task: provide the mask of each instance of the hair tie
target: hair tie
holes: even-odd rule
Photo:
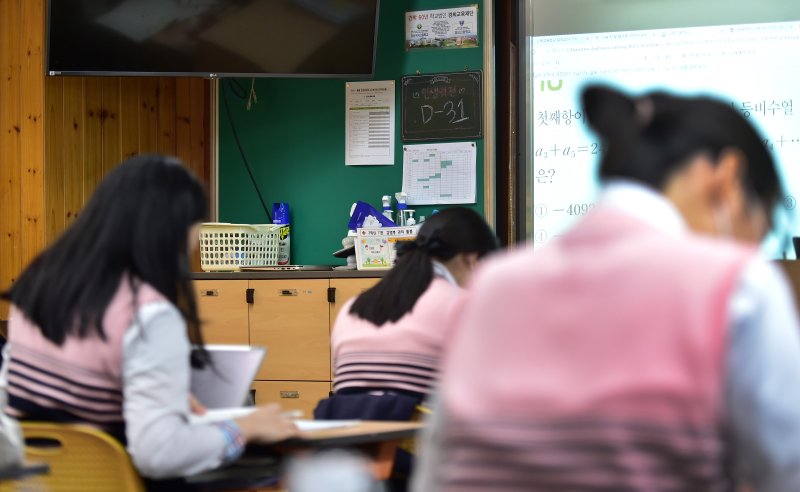
[[[403,241],[397,241],[395,248],[398,256],[401,256],[410,252],[417,249],[418,245],[416,241],[408,240]]]
[[[429,253],[435,254],[439,251],[444,247],[444,243],[438,237],[434,236],[428,236],[426,237],[419,238],[416,240],[418,247],[419,247],[425,250]]]

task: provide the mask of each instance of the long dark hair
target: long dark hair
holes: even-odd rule
[[[395,322],[411,311],[419,298],[427,289],[433,278],[433,269],[432,260],[448,261],[460,253],[477,253],[479,258],[495,250],[498,246],[496,236],[479,214],[472,210],[461,207],[455,207],[436,213],[422,224],[415,241],[402,242],[398,248],[396,264],[379,283],[359,296],[352,305],[349,312],[378,326],[388,322]]]
[[[47,339],[60,346],[69,335],[81,338],[94,334],[104,339],[103,315],[125,274],[134,289],[139,281],[149,284],[177,307],[187,322],[190,337],[202,345],[196,303],[192,285],[187,240],[191,226],[207,217],[207,202],[203,186],[178,160],[158,155],[146,155],[132,158],[120,164],[104,178],[75,222],[48,248],[32,261],[13,286],[2,295],[19,308],[41,331]]]
[[[680,169],[693,156],[706,151],[715,162],[725,149],[736,149],[744,155],[746,161],[741,178],[748,200],[763,205],[768,210],[772,210],[780,198],[782,190],[773,159],[756,130],[743,116],[729,105],[708,97],[683,97],[655,91],[634,99],[605,86],[592,85],[586,88],[582,95],[583,108],[589,124],[603,140],[604,152],[600,168],[600,176],[604,179],[617,177],[632,179],[661,191],[671,174]]]

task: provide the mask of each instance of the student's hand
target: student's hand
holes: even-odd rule
[[[207,408],[198,401],[194,396],[190,394],[189,397],[189,405],[191,413],[197,415],[203,415],[207,412]]]
[[[253,413],[235,420],[246,441],[254,441],[264,443],[275,443],[301,434],[293,422],[282,414],[279,404],[270,404],[258,407]]]

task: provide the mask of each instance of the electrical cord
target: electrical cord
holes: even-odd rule
[[[261,204],[268,219],[268,223],[272,223],[272,217],[266,204],[246,156],[239,138],[234,122],[226,89],[227,85],[223,79],[221,82],[222,87],[223,99],[229,124],[242,161],[249,176],[252,184],[257,194]]]

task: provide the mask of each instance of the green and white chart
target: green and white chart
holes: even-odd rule
[[[407,203],[411,205],[440,204],[453,204],[476,203],[476,142],[459,142],[457,143],[436,143],[413,145],[405,145],[403,155],[403,191],[408,195]]]

